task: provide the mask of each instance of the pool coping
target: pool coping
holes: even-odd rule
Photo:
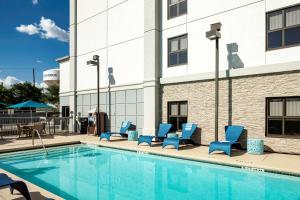
[[[14,148],[6,149],[2,149],[0,150],[0,154],[9,153],[24,151],[29,150],[41,149],[44,147],[41,145],[35,145],[33,146],[18,147]],[[68,142],[61,142],[59,143],[45,144],[46,149],[47,148],[63,146],[79,144],[81,144],[81,142],[79,141],[72,141]]]
[[[78,141],[63,142],[50,144],[46,144],[45,147],[47,148],[64,146],[73,145],[83,144],[96,146],[101,147],[116,149],[134,152],[139,153],[144,153],[148,154],[168,157],[186,160],[215,164],[229,166],[243,169],[253,171],[261,171],[292,176],[300,177],[300,172],[298,171],[283,169],[284,168],[268,167],[263,165],[252,163],[243,162],[238,160],[232,161],[228,161],[219,159],[215,157],[207,157],[183,155],[176,155],[167,151],[161,151],[159,152],[150,148],[151,149],[144,149],[142,150],[138,149],[139,145],[134,148],[125,146],[109,144],[111,143],[109,142],[102,143],[104,142],[99,143],[99,141],[78,140]],[[22,151],[40,149],[44,147],[41,145],[37,145],[35,146],[20,147],[18,148],[4,149],[0,150],[0,154],[17,152]]]
[[[213,160],[208,159],[203,157],[186,156],[178,155],[173,155],[167,152],[163,153],[161,152],[157,152],[149,150],[143,150],[141,151],[137,149],[133,149],[128,147],[116,146],[109,145],[102,143],[98,143],[87,141],[81,141],[81,144],[93,145],[95,146],[109,148],[122,150],[134,152],[139,153],[144,153],[154,155],[163,156],[173,158],[181,159],[185,160],[201,162],[205,163],[221,165],[238,168],[251,171],[259,171],[273,173],[286,175],[291,176],[300,177],[300,172],[295,171],[291,170],[286,170],[277,168],[272,168],[256,164],[245,163],[234,161],[238,163],[219,160],[216,158],[209,157]]]
[[[185,155],[176,155],[167,151],[161,152],[156,151],[158,150],[152,149],[146,149],[140,150],[137,145],[136,148],[118,145],[114,145],[109,143],[99,143],[99,141],[89,141],[81,140],[83,141],[77,140],[79,141],[74,141],[57,143],[49,144],[45,145],[46,148],[67,146],[74,145],[78,145],[82,144],[87,145],[107,148],[128,151],[137,153],[141,153],[178,159],[185,160],[193,161],[212,164],[220,165],[238,168],[250,171],[256,171],[287,175],[289,176],[300,177],[300,172],[296,171],[273,167],[274,168],[263,166],[264,165],[242,162],[238,162],[238,160],[232,161],[221,160],[217,158],[211,157],[204,157],[198,156],[200,157]],[[6,149],[0,150],[0,154],[11,153],[23,151],[32,150],[42,149],[44,147],[41,145],[35,145],[37,146],[32,146],[16,148]],[[13,176],[18,178],[19,180],[23,180],[28,183],[39,189],[40,192],[45,191],[49,193],[62,199],[63,198],[39,186],[34,184],[11,173],[1,168],[0,169],[3,171],[13,175]]]
[[[48,190],[44,189],[44,188],[37,185],[29,181],[14,174],[8,171],[1,168],[0,169],[0,173],[4,173],[8,175],[8,176],[14,180],[17,180],[25,182],[27,187],[28,187],[29,192],[32,199],[33,199],[31,193],[39,192],[42,195],[48,196],[44,198],[46,198],[58,200],[62,200],[65,198],[60,197],[60,196],[53,193]],[[10,186],[5,187],[1,188],[1,190],[8,188]],[[20,193],[21,199],[23,197]],[[20,197],[17,197],[17,199],[20,199]],[[13,194],[10,195],[13,196]]]

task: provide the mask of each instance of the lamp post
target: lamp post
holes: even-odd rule
[[[100,92],[100,86],[99,69],[100,65],[99,61],[99,57],[98,55],[94,55],[92,60],[87,61],[87,65],[94,66],[98,67],[97,68],[97,108],[96,112],[97,112],[96,116],[97,130],[97,134],[100,135],[100,123],[99,110],[100,104],[99,100]]]
[[[215,52],[215,141],[218,141],[218,127],[219,101],[219,39],[221,38],[221,34],[220,32],[222,24],[219,22],[217,23],[211,24],[211,30],[207,32],[206,33],[206,37],[210,40],[214,40],[216,41]]]

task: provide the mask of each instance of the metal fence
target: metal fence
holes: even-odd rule
[[[40,117],[36,116],[28,117],[15,117],[9,116],[11,117],[0,117],[0,136],[18,135],[17,126],[17,124],[22,125],[31,124],[39,122],[45,123],[45,128],[47,133],[50,134],[55,134],[59,132],[66,133],[68,133],[73,132],[73,128],[70,126],[70,122],[72,122],[72,118],[70,117]]]

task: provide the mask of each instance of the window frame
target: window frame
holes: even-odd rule
[[[286,116],[286,105],[287,99],[300,99],[300,96],[285,96],[281,97],[266,97],[265,116],[265,136],[271,138],[285,138],[296,139],[300,139],[300,132],[299,135],[291,135],[285,134],[285,120],[288,119],[299,119],[300,121],[300,116]],[[270,100],[274,100],[277,99],[282,99],[283,105],[283,111],[282,116],[269,116],[269,106]],[[277,119],[281,121],[282,125],[282,133],[280,134],[273,134],[268,133],[268,128],[269,130],[268,124],[268,120],[270,119]]]
[[[266,12],[266,16],[265,14],[266,20],[266,37],[265,47],[266,51],[269,51],[281,49],[293,47],[300,46],[300,41],[298,44],[286,45],[285,44],[285,33],[286,29],[289,29],[299,27],[300,29],[300,24],[286,27],[286,10],[296,7],[299,7],[300,5],[299,3],[296,4],[288,6],[278,9]],[[280,10],[282,13],[283,26],[284,27],[273,30],[269,30],[269,15],[275,12],[279,12]],[[269,41],[268,42],[269,37],[269,33],[273,32],[277,32],[275,31],[280,31],[282,32],[281,41],[282,45],[280,47],[270,48],[268,47]]]
[[[183,65],[187,65],[188,63],[188,34],[187,33],[177,36],[169,38],[168,39],[167,43],[168,47],[168,52],[167,57],[168,55],[167,61],[168,59],[168,63],[167,67],[174,67]],[[186,51],[187,57],[187,61],[184,63],[180,63],[180,64],[178,63],[174,65],[170,65],[170,54],[172,54],[183,52],[184,51]],[[175,53],[173,52],[171,53],[171,41],[176,39],[179,43],[178,48],[179,46],[179,51],[178,49]],[[186,37],[187,41],[187,46],[186,50],[180,50],[180,40],[185,37]]]
[[[176,18],[187,14],[188,12],[188,0],[178,0],[181,1],[176,4],[172,4],[174,5],[177,5],[177,14],[179,14],[173,17],[170,17],[170,7],[172,6],[170,2],[171,2],[171,0],[167,0],[167,7],[168,13],[167,11],[168,19],[168,20]],[[186,1],[187,9],[186,8],[186,13],[180,14],[179,13],[179,4],[184,1],[185,1]]]
[[[170,122],[170,118],[172,117],[176,117],[177,119],[177,127],[173,127],[177,130],[175,131],[182,131],[182,127],[179,124],[179,118],[184,118],[184,116],[187,120],[188,122],[188,101],[186,100],[182,100],[184,101],[168,101],[167,104],[168,104],[167,107],[167,120],[169,124]],[[187,106],[187,114],[185,115],[181,115],[180,109],[180,105],[182,104],[186,104]],[[178,114],[176,115],[171,115],[171,105],[175,105],[173,104],[177,104],[177,110]]]

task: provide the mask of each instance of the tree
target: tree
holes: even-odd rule
[[[59,100],[59,86],[55,85],[51,85],[53,86],[49,86],[46,90],[45,95],[45,101],[49,103],[56,104],[58,104]]]
[[[10,104],[13,98],[11,91],[11,90],[6,88],[2,85],[0,85],[0,102],[8,104]]]
[[[43,99],[42,89],[38,88],[34,86],[29,82],[25,82],[23,83],[18,83],[12,86],[12,87],[10,90],[12,94],[13,98],[11,104],[23,102],[29,100],[31,100],[39,102],[43,101],[44,97]]]

